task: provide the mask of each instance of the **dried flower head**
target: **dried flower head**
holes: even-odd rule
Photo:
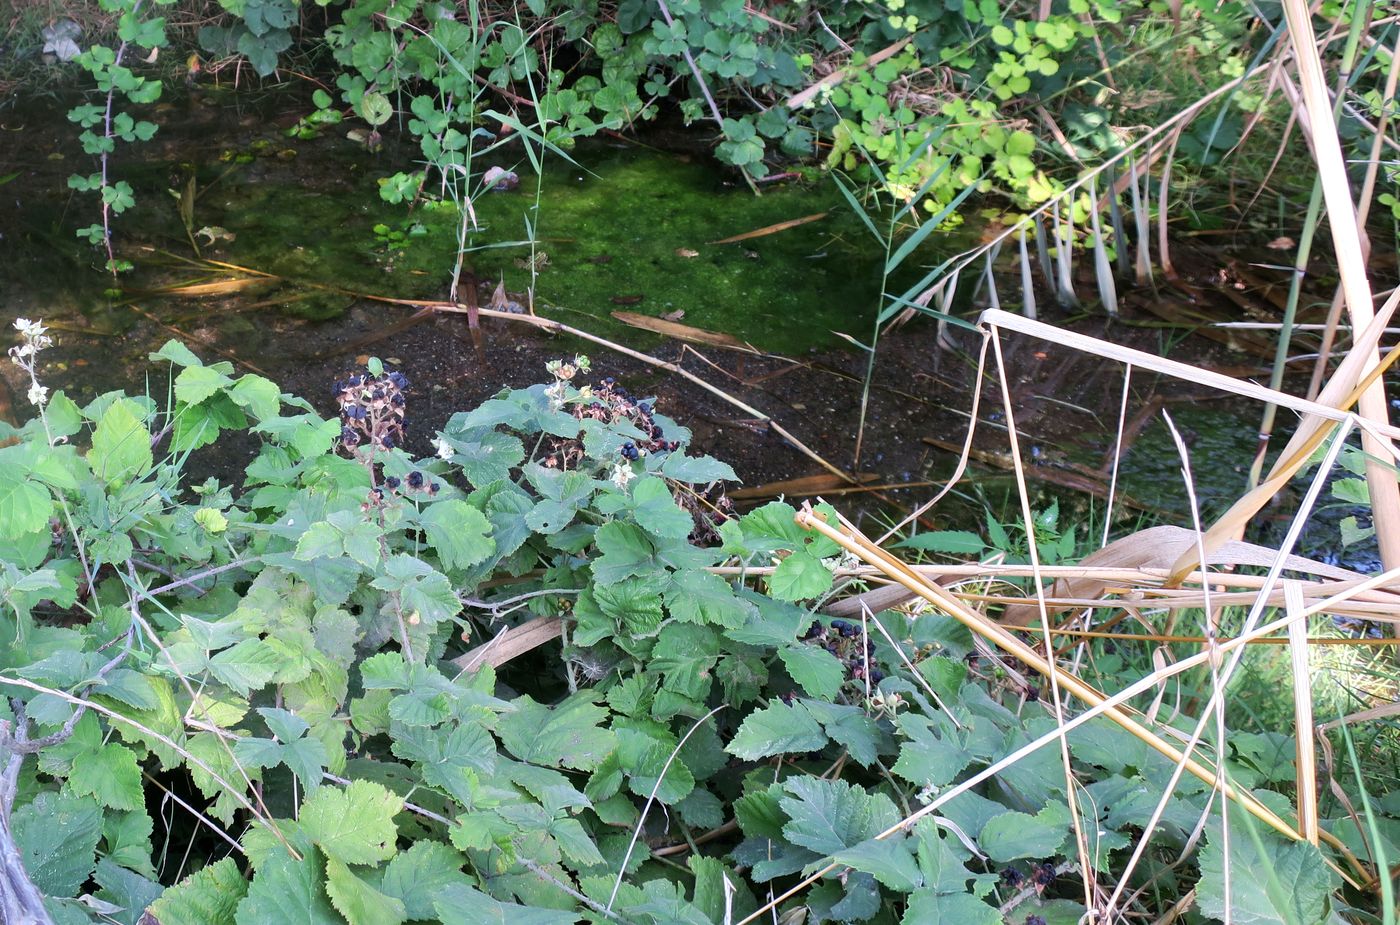
[[[342,446],[358,454],[371,453],[377,450],[390,450],[403,445],[407,426],[405,393],[409,385],[408,379],[400,372],[391,371],[375,375],[368,372],[354,374],[334,384],[333,392],[340,410],[342,425],[340,440]]]

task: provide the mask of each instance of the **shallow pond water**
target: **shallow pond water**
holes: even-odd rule
[[[376,153],[345,137],[348,126],[328,127],[316,138],[296,139],[287,132],[308,109],[300,92],[253,95],[204,91],[162,106],[160,134],[149,145],[123,146],[112,170],[134,186],[138,205],[115,224],[119,253],[136,264],[115,296],[99,267],[104,256],[74,240],[72,230],[94,218],[94,201],[66,189],[66,175],[89,169],[60,108],[5,114],[4,128],[21,127],[26,144],[0,149],[0,217],[0,282],[8,315],[41,316],[68,330],[54,376],[77,391],[139,386],[151,345],[172,335],[203,342],[271,372],[289,389],[313,396],[352,358],[334,353],[404,319],[410,310],[364,300],[361,293],[422,300],[445,298],[456,254],[459,211],[432,177],[414,207],[383,202],[379,179],[412,167],[416,150],[390,136]],[[483,284],[477,298],[484,304],[499,283],[512,301],[527,301],[531,286],[539,314],[669,359],[686,359],[676,342],[621,323],[612,314],[627,311],[728,335],[805,364],[760,363],[710,349],[696,368],[770,414],[836,463],[851,466],[864,357],[838,335],[867,340],[879,297],[881,253],[829,178],[816,173],[765,186],[761,197],[706,158],[702,127],[689,135],[694,150],[665,149],[618,138],[591,139],[563,158],[548,154],[537,177],[517,143],[483,161],[518,173],[517,189],[478,195],[464,262]],[[960,443],[975,345],[960,359],[938,345],[931,325],[914,323],[891,336],[877,369],[862,467],[889,483],[937,481],[949,455],[929,450],[924,437]],[[425,427],[504,385],[539,379],[543,357],[568,352],[578,344],[497,326],[479,355],[457,322],[439,319],[370,344],[365,350],[396,357],[424,388]],[[1117,412],[1116,373],[1093,362],[1035,353],[1026,344],[1012,365],[1027,372],[1014,397],[1024,442],[1040,467],[1102,469]],[[706,448],[731,460],[750,483],[810,474],[816,465],[730,408],[644,369],[609,360],[640,390],[666,391]],[[1258,412],[1253,406],[1186,402],[1170,408],[1192,446],[1198,492],[1209,517],[1243,490]],[[1159,419],[1144,429],[1125,458],[1120,490],[1143,506],[1185,521],[1185,496],[1171,439]],[[940,510],[937,527],[978,527],[985,505],[1013,517],[1016,502],[999,475],[983,470],[969,504]],[[1372,554],[1365,546],[1339,550],[1333,509],[1308,534],[1307,553],[1364,566]],[[933,235],[905,271],[913,276],[967,245],[972,233]],[[1041,485],[1037,504],[1059,498],[1069,517],[1095,517],[1083,496]],[[155,295],[157,289],[212,282],[216,290],[200,299]],[[236,273],[210,260],[276,277],[220,290]],[[1151,350],[1156,333],[1119,328],[1108,334]],[[725,239],[810,217],[781,231],[718,244]],[[913,504],[926,496],[926,488],[886,494]]]

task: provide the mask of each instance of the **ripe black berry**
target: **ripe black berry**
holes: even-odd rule
[[[1000,879],[1009,887],[1013,889],[1018,888],[1025,878],[1023,874],[1015,868],[1011,867],[1005,867],[1000,872]]]
[[[424,476],[420,471],[414,470],[407,477],[407,481],[410,487],[414,489],[421,489],[424,482]]]
[[[401,483],[399,477],[389,476],[385,478],[385,486],[392,490],[398,489]]]

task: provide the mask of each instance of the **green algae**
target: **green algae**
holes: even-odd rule
[[[478,228],[469,235],[465,263],[479,278],[520,293],[533,285],[529,259],[535,258],[535,298],[538,311],[596,333],[637,343],[655,340],[615,321],[611,313],[622,310],[677,319],[694,327],[731,334],[766,350],[787,354],[840,343],[833,331],[866,339],[881,286],[879,255],[857,217],[825,180],[770,189],[758,197],[711,166],[635,146],[591,144],[575,152],[575,165],[556,157],[546,162],[542,180],[517,164],[522,179],[517,191],[480,194],[473,203]],[[415,209],[383,202],[376,193],[380,168],[342,158],[338,188],[330,192],[265,176],[226,181],[217,222],[235,235],[221,259],[295,280],[396,297],[439,298],[445,297],[456,253],[458,213],[454,202],[420,202]],[[313,318],[333,318],[352,300],[329,294],[290,301],[281,310]],[[825,217],[783,231],[727,245],[711,242],[819,213]]]

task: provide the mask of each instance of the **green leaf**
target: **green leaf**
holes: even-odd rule
[[[803,753],[819,749],[827,745],[827,737],[807,710],[774,700],[769,706],[746,717],[733,739],[726,748],[729,753],[744,760],[756,760],[776,754],[792,752]]]
[[[245,697],[267,685],[284,663],[283,657],[263,640],[252,638],[242,640],[234,646],[215,655],[209,662],[210,671],[221,681]]]
[[[12,473],[0,476],[0,540],[14,540],[47,528],[54,506],[50,491],[44,486]]]
[[[355,779],[344,790],[329,786],[321,787],[305,802],[300,820],[303,830],[328,856],[349,864],[376,864],[393,856],[397,832],[392,818],[403,809],[403,799],[377,783]]]
[[[652,564],[653,548],[641,529],[634,525],[613,520],[600,526],[595,534],[595,544],[602,554],[591,563],[596,585],[610,585],[636,574]]]
[[[819,560],[804,550],[796,550],[781,561],[769,579],[769,591],[776,598],[787,601],[796,601],[817,597],[830,589],[834,575]]]
[[[361,98],[359,109],[361,116],[372,126],[378,127],[388,121],[393,116],[393,107],[389,100],[383,93],[375,92],[368,92]]]
[[[647,576],[627,579],[610,585],[595,583],[591,590],[593,599],[604,614],[616,621],[631,638],[636,639],[654,636],[658,631],[664,617],[661,598],[652,580]]]
[[[399,925],[407,919],[406,907],[403,901],[395,897],[388,896],[372,887],[337,859],[328,857],[326,861],[326,891],[333,905],[351,925]]]
[[[162,925],[234,925],[236,909],[246,893],[248,884],[232,858],[225,858],[194,873],[181,882],[169,888],[150,907],[151,916]]]
[[[302,858],[295,859],[279,847],[273,854],[262,861],[243,899],[239,902],[235,917],[236,925],[265,925],[294,922],[298,925],[344,925],[344,921],[331,905],[324,888],[324,866],[321,853],[313,849],[307,850]],[[320,793],[334,792],[327,786]]]
[[[495,551],[495,541],[490,538],[491,524],[480,510],[459,499],[453,499],[432,504],[420,515],[419,522],[426,532],[428,541],[437,551],[444,568],[466,568],[484,561]]]
[[[823,780],[812,776],[789,779],[783,786],[792,796],[778,801],[791,820],[783,827],[784,836],[793,843],[823,855],[830,855],[874,837],[899,821],[900,814],[890,799],[881,793],[871,793],[840,780]]]
[[[413,615],[430,627],[457,614],[463,606],[447,577],[416,557],[399,553],[386,561],[382,575],[371,584],[381,590],[398,592],[403,610],[414,624]]]
[[[175,379],[175,395],[177,399],[193,406],[199,404],[211,396],[231,385],[234,380],[216,367],[199,366],[186,366]]]
[[[579,916],[574,912],[531,907],[499,901],[469,886],[456,884],[443,888],[434,903],[434,907],[443,925],[575,925]]]
[[[87,750],[74,757],[69,774],[69,785],[74,793],[95,796],[102,805],[118,810],[136,811],[144,808],[145,802],[140,770],[134,751],[120,744],[108,743],[94,750]]]
[[[151,836],[154,828],[152,819],[143,807],[133,812],[112,812],[105,815],[103,826],[103,853],[107,860],[152,878],[157,874],[151,862],[152,848]]]
[[[95,475],[110,484],[144,474],[152,465],[151,435],[136,413],[141,408],[130,400],[123,399],[112,403],[102,415],[93,433],[92,447],[87,457]]]
[[[997,907],[988,904],[968,894],[940,894],[928,889],[921,889],[911,894],[900,925],[1003,925],[1003,918]]]
[[[1009,812],[996,816],[987,822],[978,838],[978,845],[993,861],[1004,862],[1025,858],[1044,858],[1056,855],[1067,837],[1071,820],[1068,810],[1063,804],[1053,803],[1044,807],[1034,816],[1018,812]]]
[[[978,534],[967,531],[931,531],[917,534],[899,543],[895,544],[897,548],[907,548],[928,552],[978,555],[986,548],[986,544]]]
[[[882,840],[868,840],[833,855],[833,860],[857,870],[872,874],[882,885],[901,893],[909,893],[923,885],[923,877],[905,836],[898,833]]]
[[[940,787],[952,781],[960,771],[972,761],[973,755],[962,746],[956,729],[946,717],[941,714],[931,717],[916,713],[905,713],[896,718],[896,725],[906,737],[892,771],[918,785]]]
[[[16,809],[12,818],[13,836],[25,869],[36,887],[50,897],[75,897],[95,868],[95,850],[102,831],[103,813],[98,804],[90,798],[43,791],[30,803]]]
[[[790,676],[811,696],[823,700],[833,700],[845,679],[846,669],[841,661],[825,649],[815,645],[791,645],[779,650],[779,655]]]
[[[675,503],[670,490],[663,479],[647,476],[639,481],[633,489],[633,514],[639,525],[654,535],[676,539],[686,538],[695,527],[692,516]]]
[[[147,877],[116,864],[109,858],[103,858],[98,864],[94,877],[100,888],[96,895],[97,900],[119,906],[121,911],[111,913],[111,920],[119,925],[139,925],[148,906],[162,895],[165,889],[163,885]]]
[[[198,367],[203,365],[203,361],[184,344],[178,340],[170,339],[158,351],[148,354],[148,359],[153,362],[164,360],[181,367]]]
[[[1229,919],[1238,925],[1312,925],[1330,921],[1330,896],[1336,885],[1335,878],[1317,847],[1305,842],[1284,842],[1270,832],[1250,830],[1252,821],[1242,821],[1242,815],[1232,813],[1228,862],[1222,844],[1218,822],[1213,828],[1200,857],[1201,878],[1196,886],[1201,913],[1216,919],[1225,920],[1225,871],[1227,864],[1230,872]]]
[[[497,731],[502,744],[519,760],[548,767],[562,767],[591,771],[614,749],[617,740],[612,732],[599,726],[607,716],[607,710],[596,703],[597,693],[581,691],[552,708],[541,705],[525,695],[511,702],[515,710],[502,716]]]
[[[855,761],[865,767],[871,766],[877,758],[882,735],[875,721],[859,708],[852,705],[828,703],[820,700],[803,700],[800,705],[820,723],[829,738],[846,749]]]
[[[468,885],[469,879],[462,869],[466,860],[456,851],[441,842],[421,840],[416,842],[406,851],[395,856],[386,866],[381,887],[385,894],[403,901],[408,920],[424,920],[434,918],[433,900],[441,890],[454,884]]]

